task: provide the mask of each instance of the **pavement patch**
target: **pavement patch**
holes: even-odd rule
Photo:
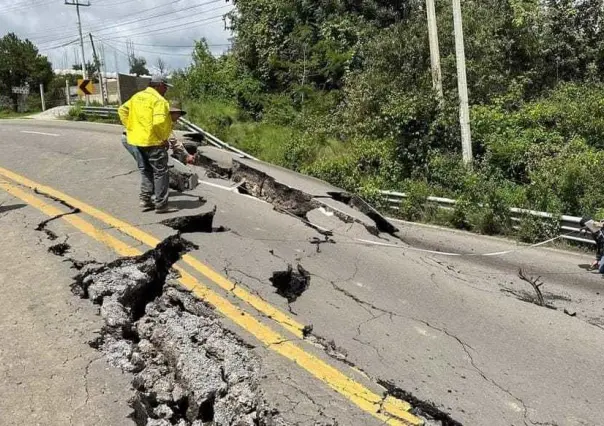
[[[223,226],[213,227],[213,222],[217,208],[215,206],[212,211],[195,215],[183,216],[167,219],[160,222],[162,224],[176,230],[180,233],[194,233],[198,232],[205,233],[216,233],[229,231],[229,229]]]
[[[155,248],[139,256],[122,258],[105,265],[85,266],[75,279],[73,292],[99,305],[105,325],[92,346],[105,353],[111,364],[136,374],[133,380],[135,395],[130,402],[134,412],[133,417],[138,425],[154,426],[215,424],[220,425],[285,425],[276,412],[269,409],[259,386],[260,363],[247,345],[221,326],[212,308],[189,293],[165,282],[171,267],[185,252],[194,248],[193,244],[176,235],[166,239]]]

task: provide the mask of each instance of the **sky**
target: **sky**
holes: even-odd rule
[[[89,34],[92,33],[95,46],[99,55],[104,51],[106,72],[128,72],[127,46],[129,42],[137,56],[143,56],[147,61],[147,67],[152,73],[157,72],[157,62],[159,57],[173,70],[185,67],[191,62],[191,54],[195,41],[205,37],[213,53],[218,54],[228,50],[231,34],[225,27],[223,16],[233,8],[232,4],[222,0],[90,0],[90,7],[80,7],[86,61],[91,62],[93,57]],[[10,32],[15,32],[19,38],[31,40],[38,48],[40,53],[47,56],[56,70],[70,69],[73,64],[81,62],[76,6],[65,5],[65,1],[72,2],[77,0],[0,0],[0,37]],[[79,0],[80,4],[88,4],[87,0]]]

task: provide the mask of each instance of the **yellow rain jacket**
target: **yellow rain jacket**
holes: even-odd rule
[[[129,100],[121,106],[118,111],[121,122],[125,126],[127,133],[127,140],[130,145],[142,147],[146,147],[161,146],[170,136],[173,129],[173,125],[169,111],[169,102],[158,93],[155,89],[149,87],[143,91],[137,93]]]

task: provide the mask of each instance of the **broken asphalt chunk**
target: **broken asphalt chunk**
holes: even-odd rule
[[[164,225],[176,230],[180,233],[191,233],[200,232],[204,233],[223,232],[229,231],[229,229],[221,226],[215,228],[212,226],[216,211],[216,207],[211,211],[195,215],[183,216],[167,219],[160,222]]]
[[[123,258],[104,265],[85,265],[76,279],[75,290],[101,306],[100,311],[105,323],[100,335],[91,345],[103,352],[111,364],[135,374],[132,384],[135,392],[130,404],[134,411],[132,417],[137,425],[174,425],[189,426],[205,424],[250,426],[261,425],[286,424],[274,420],[279,414],[269,409],[259,385],[260,362],[246,344],[222,326],[209,305],[166,281],[171,267],[184,253],[197,247],[178,235],[165,239],[155,248],[140,256]]]

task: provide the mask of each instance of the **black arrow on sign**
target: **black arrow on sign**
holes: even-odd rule
[[[89,95],[93,94],[87,89],[87,87],[90,82],[90,80],[83,80],[81,84],[80,83],[79,88],[85,95]]]

